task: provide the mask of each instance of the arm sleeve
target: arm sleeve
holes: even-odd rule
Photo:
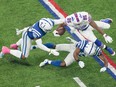
[[[64,23],[65,19],[64,18],[62,19],[52,19],[52,20],[54,23],[54,25],[58,25]]]
[[[42,44],[42,39],[39,39],[35,41],[37,45],[40,49],[45,51],[50,52],[50,49],[46,47],[46,46]]]

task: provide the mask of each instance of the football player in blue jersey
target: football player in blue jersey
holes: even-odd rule
[[[54,66],[62,67],[66,67],[70,65],[75,61],[78,63],[81,68],[83,68],[85,66],[83,61],[81,61],[80,62],[79,57],[84,56],[84,57],[89,56],[94,56],[94,55],[99,57],[104,63],[104,68],[103,66],[100,70],[100,72],[103,72],[107,70],[108,62],[107,60],[102,53],[101,47],[100,49],[96,44],[95,46],[95,43],[85,40],[79,41],[80,42],[75,42],[75,41],[69,38],[67,38],[71,40],[71,42],[75,43],[73,44],[60,44],[54,45],[55,49],[58,51],[65,51],[69,52],[69,53],[63,61],[59,60],[52,60],[46,59],[42,62],[41,62],[39,66],[41,67],[46,65],[50,64]]]
[[[26,28],[21,31],[23,31],[22,36],[21,40],[20,38],[19,40],[16,44],[12,44],[10,47],[14,49],[9,49],[8,47],[4,46],[2,48],[2,52],[1,50],[0,57],[1,57],[6,54],[10,54],[13,55],[18,58],[24,59],[28,57],[29,56],[30,48],[31,50],[31,45],[33,40],[36,42],[38,47],[43,50],[48,52],[48,53],[52,54],[56,56],[60,55],[59,54],[56,50],[47,48],[46,46],[42,44],[42,40],[41,38],[46,35],[47,32],[52,31],[50,30],[54,27],[52,26],[63,23],[61,19],[57,20],[48,18],[43,18],[41,19],[31,26]],[[21,50],[19,50],[17,49],[20,44],[21,46]]]

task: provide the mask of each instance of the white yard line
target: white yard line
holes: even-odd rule
[[[88,87],[78,78],[80,77],[73,77],[73,79],[77,82],[80,87]]]

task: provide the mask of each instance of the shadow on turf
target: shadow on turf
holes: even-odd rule
[[[26,60],[17,60],[10,58],[7,60],[11,63],[23,65],[27,66],[31,66],[31,64],[28,64],[30,63]]]

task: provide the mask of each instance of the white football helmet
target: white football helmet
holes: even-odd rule
[[[92,42],[88,42],[85,47],[84,49],[84,53],[89,56],[91,56],[95,54],[96,52],[96,45],[93,43]]]
[[[48,18],[44,18],[40,19],[39,23],[39,27],[45,32],[47,32],[51,31],[52,27],[53,29],[54,24],[52,20]]]

